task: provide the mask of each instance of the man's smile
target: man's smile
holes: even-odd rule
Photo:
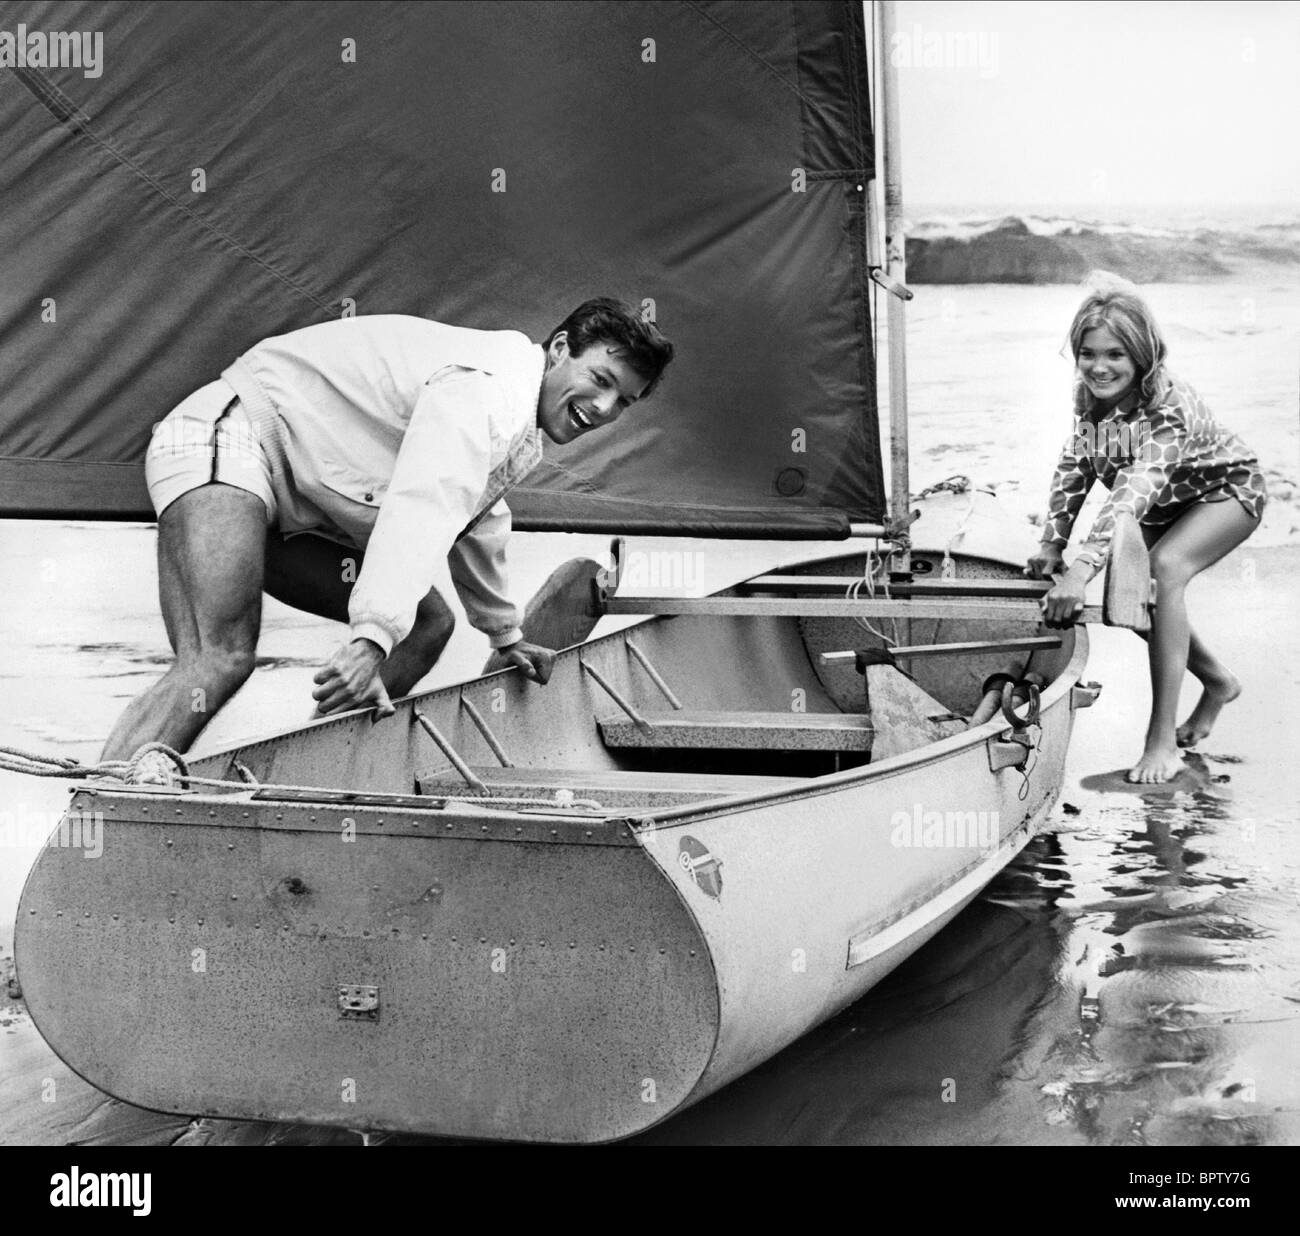
[[[575,400],[571,400],[568,405],[569,417],[579,434],[595,427],[594,419],[590,413],[583,410]]]

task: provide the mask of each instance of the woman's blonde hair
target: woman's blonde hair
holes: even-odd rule
[[[1164,339],[1149,307],[1134,284],[1107,271],[1093,271],[1085,281],[1086,295],[1070,327],[1068,343],[1076,365],[1087,332],[1104,327],[1118,340],[1133,361],[1137,374],[1142,405],[1149,406],[1157,402],[1164,394],[1169,382],[1164,366],[1167,349]],[[1097,402],[1080,379],[1075,382],[1075,411],[1080,415],[1092,412]]]

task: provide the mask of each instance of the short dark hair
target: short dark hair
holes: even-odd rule
[[[674,355],[674,346],[658,330],[654,323],[646,320],[629,303],[613,298],[601,297],[587,300],[572,312],[552,331],[542,345],[548,349],[557,334],[565,332],[570,352],[577,357],[594,343],[603,343],[623,359],[641,377],[649,381],[643,399],[654,393]]]

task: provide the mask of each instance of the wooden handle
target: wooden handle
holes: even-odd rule
[[[1117,517],[1109,548],[1102,610],[1104,624],[1144,632],[1150,629],[1153,592],[1148,551],[1136,520],[1131,514],[1122,513]]]

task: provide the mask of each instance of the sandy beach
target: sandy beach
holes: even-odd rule
[[[1300,1074],[1295,1024],[1300,1018],[1300,936],[1293,920],[1300,866],[1300,772],[1293,755],[1300,670],[1300,548],[1246,546],[1195,582],[1189,595],[1193,622],[1238,674],[1246,690],[1194,758],[1188,790],[1125,791],[1113,775],[1138,752],[1148,699],[1144,649],[1129,633],[1095,628],[1088,676],[1104,684],[1099,704],[1080,714],[1061,795],[1048,827],[950,928],[854,1006],[736,1084],[637,1139],[648,1144],[1151,1145],[1293,1144],[1300,1140]],[[0,1013],[0,1145],[361,1144],[358,1134],[297,1126],[191,1119],[145,1112],[103,1095],[75,1076],[49,1049],[12,993]],[[5,876],[3,965],[10,976],[15,871]],[[959,1102],[939,1100],[944,1078],[956,1078]]]

